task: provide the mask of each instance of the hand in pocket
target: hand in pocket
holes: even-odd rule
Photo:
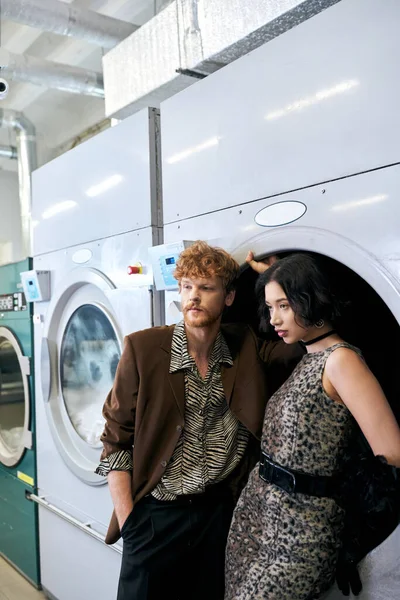
[[[120,526],[120,530],[122,536],[122,532],[126,529],[126,526],[130,520],[132,516],[134,509],[133,507],[130,512],[129,511],[123,520],[121,525]]]

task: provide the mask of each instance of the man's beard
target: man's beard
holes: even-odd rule
[[[191,327],[197,328],[208,327],[212,325],[219,320],[221,314],[211,314],[204,311],[200,314],[202,315],[196,319],[189,321],[187,318],[190,313],[189,312],[190,309],[184,308],[184,318],[185,324]]]

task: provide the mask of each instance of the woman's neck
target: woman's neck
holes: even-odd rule
[[[342,341],[340,337],[336,332],[331,325],[328,324],[321,328],[312,327],[308,330],[306,335],[302,340],[306,348],[307,353],[313,353],[322,351],[341,341]]]

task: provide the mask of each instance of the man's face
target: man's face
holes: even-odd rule
[[[185,324],[191,327],[207,327],[212,325],[220,319],[225,306],[230,306],[233,302],[236,293],[232,291],[227,294],[223,286],[221,278],[217,276],[213,276],[208,278],[183,278],[180,282],[180,289],[182,308]]]

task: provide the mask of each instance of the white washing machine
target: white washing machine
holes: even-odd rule
[[[400,420],[400,386],[397,373],[400,356],[400,203],[400,169],[397,58],[400,54],[400,40],[397,29],[400,16],[400,6],[397,0],[344,0],[211,76],[162,103],[164,238],[166,244],[187,240],[205,239],[230,251],[242,266],[242,273],[235,302],[226,320],[248,321],[257,327],[253,292],[255,277],[243,261],[250,248],[257,256],[292,251],[309,251],[322,255],[331,278],[350,301],[343,325],[343,335],[362,349],[368,363],[379,379],[396,414]],[[381,586],[385,560],[370,562],[362,600],[383,599],[377,591]],[[393,575],[400,572],[400,527],[381,548]],[[176,321],[176,292],[166,292],[167,321]]]
[[[110,600],[116,596],[122,549],[120,545],[106,546],[103,538],[113,509],[106,479],[95,474],[102,448],[100,437],[103,427],[102,406],[111,387],[122,348],[124,334],[160,323],[162,299],[151,287],[153,276],[148,261],[148,247],[161,242],[158,160],[159,155],[158,112],[146,109],[36,171],[33,176],[33,217],[36,222],[34,237],[34,270],[50,273],[51,293],[49,301],[34,303],[36,373],[38,461],[38,493],[35,499],[39,505],[41,570],[43,588],[49,597],[59,600]]]

